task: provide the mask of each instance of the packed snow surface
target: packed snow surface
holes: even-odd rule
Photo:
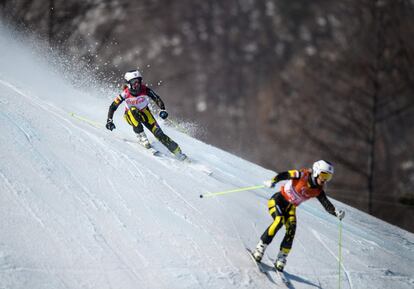
[[[195,162],[191,164],[179,162],[168,155],[168,151],[158,143],[154,145],[166,154],[162,157],[154,157],[134,142],[133,131],[122,118],[122,108],[115,113],[117,129],[111,132],[104,128],[108,106],[118,91],[100,89],[96,82],[87,89],[72,80],[82,80],[82,70],[76,77],[61,73],[63,62],[48,56],[47,50],[37,49],[34,40],[26,39],[13,40],[17,36],[0,26],[0,283],[0,289],[127,288],[283,288],[272,273],[269,278],[259,272],[246,252],[245,247],[253,248],[272,220],[267,211],[267,200],[275,191],[270,189],[259,189],[205,198],[198,197],[203,194],[259,185],[276,173],[197,140],[160,121],[162,128]],[[341,248],[339,243],[340,221],[325,212],[317,201],[311,200],[297,208],[298,224],[295,242],[286,267],[286,274],[292,282],[292,288],[341,288],[414,289],[414,235],[333,200],[334,205],[347,211],[342,224]],[[283,227],[268,249],[264,262],[269,265],[274,259],[284,232]],[[277,155],[271,157],[277,166]],[[164,97],[168,109],[168,95]]]

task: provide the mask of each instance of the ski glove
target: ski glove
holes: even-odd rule
[[[341,220],[343,219],[345,215],[345,211],[341,210],[335,210],[335,214],[338,219]]]
[[[160,111],[159,115],[162,119],[166,119],[168,116],[168,115],[167,111],[163,110],[161,111]]]
[[[106,127],[107,129],[112,131],[112,130],[116,128],[116,126],[114,124],[112,119],[108,118],[107,120]]]
[[[275,186],[275,182],[274,182],[271,180],[267,180],[265,181],[264,182],[264,186],[268,188],[274,188]]]

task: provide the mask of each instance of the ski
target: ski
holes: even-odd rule
[[[151,143],[151,147],[150,148],[146,148],[140,144],[137,140],[133,140],[125,137],[121,139],[125,142],[137,144],[148,152],[155,156],[160,157],[171,160],[172,161],[176,161],[187,165],[191,168],[201,172],[209,176],[214,172],[211,169],[204,165],[191,158],[186,155],[183,154],[177,157],[176,155],[170,154],[165,154],[159,150]]]
[[[191,163],[191,161],[188,157],[188,156],[182,153],[177,153],[179,154],[174,155],[175,159],[179,161],[184,162]]]
[[[212,168],[211,170],[208,166],[202,164],[195,160],[190,158],[187,155],[187,158],[182,161],[185,162],[189,165],[188,166],[194,169],[204,173],[209,176],[213,174]]]
[[[259,272],[266,276],[267,279],[274,284],[277,284],[274,279],[276,278],[271,276],[273,272],[273,271],[272,267],[262,262],[257,262],[252,254],[252,251],[248,248],[246,246],[246,250],[250,258],[251,258]]]
[[[153,155],[158,157],[162,156],[162,153],[154,148],[152,147],[148,148],[148,149],[152,154]]]
[[[280,271],[275,268],[274,267],[274,272],[275,270],[277,277],[278,275],[279,280],[283,281],[281,282],[286,286],[284,287],[291,289],[292,287],[293,289],[292,284],[286,275],[283,271]]]
[[[281,271],[277,270],[275,266],[272,266],[272,272],[274,272],[276,276],[277,282],[281,287],[290,289],[294,289],[294,287],[293,285],[286,274],[285,271]],[[271,261],[273,260],[268,256],[267,257],[273,265],[275,262],[276,261]]]
[[[170,159],[177,162],[181,163],[187,167],[201,172],[209,176],[212,175],[213,171],[208,167],[191,158],[187,156],[184,158],[180,158],[173,155],[171,155]]]
[[[255,265],[258,270],[262,273],[267,275],[267,272],[263,266],[263,265],[261,262],[257,262],[253,255],[253,252],[248,248],[246,248],[246,252],[247,251],[250,258],[251,258]]]
[[[293,285],[292,284],[289,279],[284,272],[278,271],[274,266],[270,266],[262,262],[257,262],[253,255],[252,251],[248,248],[246,246],[246,250],[250,258],[251,258],[259,272],[265,274],[268,279],[273,283],[277,285],[278,288],[283,288],[294,289]]]
[[[121,139],[125,142],[137,144],[141,147],[146,151],[150,153],[155,156],[161,156],[163,155],[161,151],[158,150],[151,144],[149,148],[146,147],[140,144],[137,140],[132,140],[127,138],[123,138]]]

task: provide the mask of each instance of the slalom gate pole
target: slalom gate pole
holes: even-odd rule
[[[342,220],[339,220],[339,240],[338,245],[339,249],[338,256],[338,268],[339,266],[338,275],[338,289],[342,288],[341,287],[341,276],[342,258]]]
[[[251,190],[263,188],[266,186],[262,185],[259,185],[257,186],[245,187],[241,188],[224,191],[211,193],[203,194],[200,195],[200,198],[217,196],[227,194],[239,192]]]

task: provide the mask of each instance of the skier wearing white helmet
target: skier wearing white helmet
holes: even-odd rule
[[[132,70],[125,73],[124,78],[126,82],[122,92],[117,96],[109,107],[106,128],[111,131],[116,128],[113,122],[113,116],[119,105],[125,101],[125,110],[124,117],[130,126],[131,125],[138,138],[140,144],[147,148],[151,147],[150,143],[144,131],[143,125],[152,132],[155,137],[172,153],[179,159],[182,160],[187,158],[185,154],[184,155],[176,142],[175,142],[164,133],[155,119],[148,106],[149,104],[149,98],[154,101],[161,110],[159,116],[164,119],[168,118],[168,113],[166,112],[164,103],[161,99],[153,90],[142,83],[142,74],[137,70]]]
[[[260,262],[266,248],[272,241],[274,237],[280,228],[285,224],[286,230],[284,238],[281,243],[280,250],[274,265],[277,271],[283,271],[287,261],[287,257],[292,247],[296,229],[296,207],[305,201],[311,198],[316,197],[327,212],[337,217],[341,220],[346,213],[342,210],[336,210],[334,206],[327,197],[324,190],[325,183],[330,181],[334,173],[334,168],[332,164],[324,160],[319,160],[314,163],[311,169],[307,168],[298,170],[291,170],[279,173],[270,181],[265,181],[265,186],[272,188],[280,181],[288,181],[268,200],[268,210],[273,219],[272,223],[263,233],[258,244],[252,254],[256,261]]]

